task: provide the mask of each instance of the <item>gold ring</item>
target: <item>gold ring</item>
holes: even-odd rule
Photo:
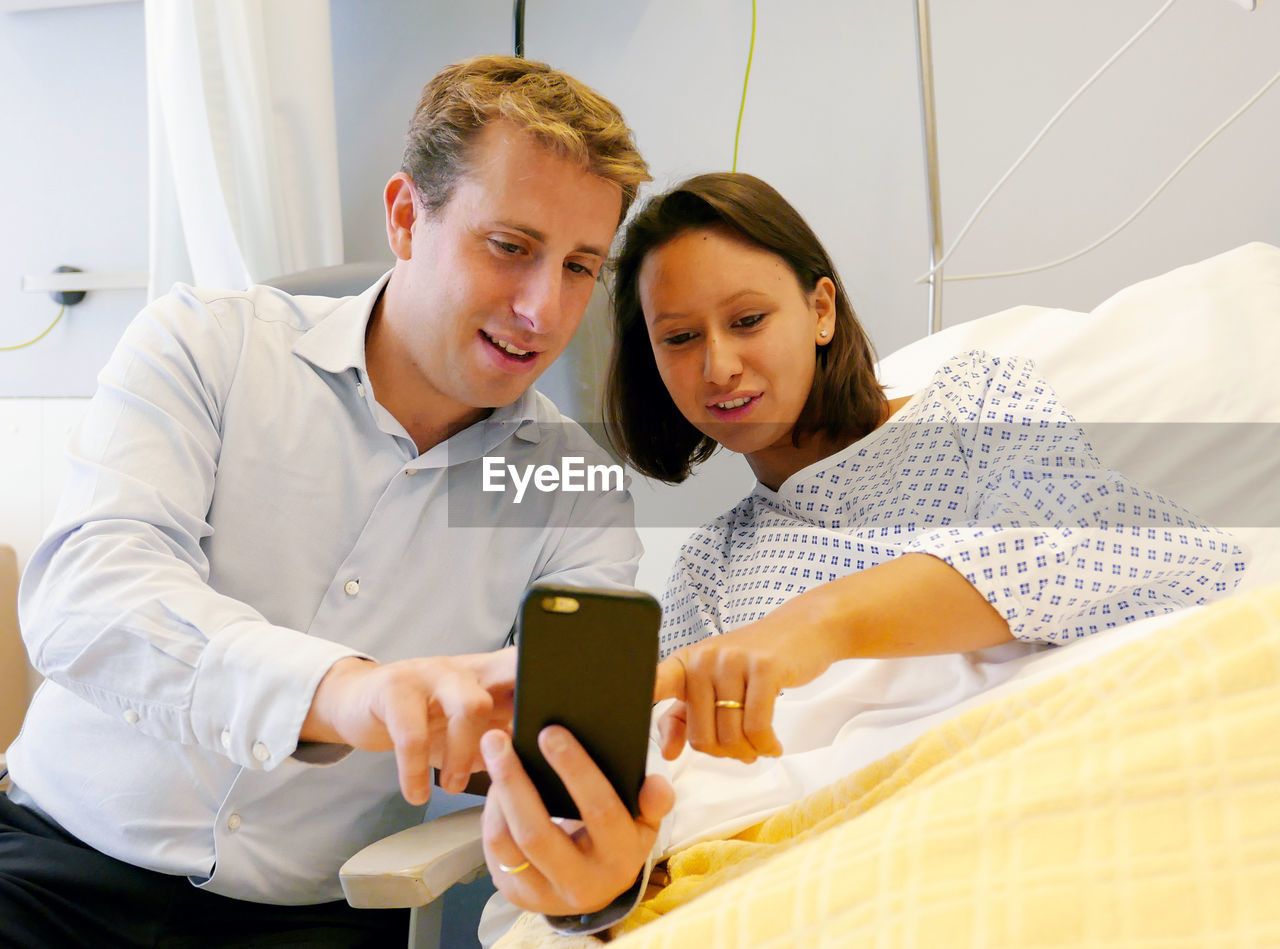
[[[511,875],[515,875],[522,872],[530,867],[531,863],[527,860],[517,865],[509,866],[498,862],[498,868],[504,873]]]
[[[744,706],[742,702],[734,700],[716,700],[714,704],[716,708],[731,709],[742,709]]]

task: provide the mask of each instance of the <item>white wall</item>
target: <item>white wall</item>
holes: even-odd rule
[[[928,261],[911,2],[760,1],[753,69],[739,153],[739,168],[770,180],[802,210],[831,249],[878,349],[886,354],[925,332],[926,291],[913,283]],[[1247,14],[1229,0],[1182,0],[1076,106],[991,207],[954,260],[953,272],[1023,267],[1072,252],[1121,221],[1201,139],[1280,67],[1280,3]],[[748,0],[651,0],[641,3],[541,0],[527,5],[526,54],[566,68],[614,99],[628,116],[660,187],[693,173],[729,166],[750,26]],[[932,3],[945,230],[953,235],[984,194],[1066,97],[1160,6],[1159,0],[1079,0],[1073,3],[968,0]],[[1275,88],[1204,153],[1143,217],[1092,256],[1045,274],[977,284],[947,284],[943,300],[947,325],[1028,301],[1087,310],[1124,285],[1254,239],[1280,243],[1280,181],[1274,171],[1280,147],[1280,88]],[[418,87],[438,66],[470,53],[510,50],[509,0],[474,0],[464,5],[435,0],[332,0],[343,163],[348,256],[384,253],[375,190],[398,159],[402,131]]]
[[[831,249],[878,349],[885,354],[924,333],[926,293],[911,281],[926,268],[927,247],[911,3],[760,0],[755,55],[738,165],[771,181],[806,214]],[[146,261],[145,76],[141,2],[0,15],[0,210],[0,346],[36,335],[57,312],[47,296],[19,291],[20,277],[66,263],[106,270],[142,269]],[[1248,15],[1227,0],[1182,0],[1070,114],[982,220],[950,270],[1003,269],[1060,256],[1111,227],[1130,211],[1201,138],[1280,67],[1280,2]],[[526,53],[568,69],[615,100],[629,118],[660,185],[730,164],[750,24],[748,0],[539,0],[528,5]],[[1071,4],[988,0],[933,3],[945,228],[950,235],[1058,104],[1159,6],[1159,0],[1078,0]],[[1121,286],[1253,239],[1280,244],[1280,187],[1277,183],[1279,87],[1200,157],[1146,215],[1102,250],[1056,272],[983,284],[948,284],[943,298],[948,325],[1023,302],[1088,310]],[[381,185],[399,163],[403,130],[422,83],[443,64],[470,54],[510,51],[510,0],[331,0],[347,259],[388,259],[379,206]],[[94,293],[35,348],[0,356],[0,535],[23,546],[31,511],[44,509],[29,462],[32,424],[43,447],[61,436],[43,427],[43,397],[85,395],[124,325],[143,302],[141,292]],[[732,458],[706,476],[723,502],[751,480]],[[602,341],[603,306],[597,302],[586,335]],[[572,394],[576,383],[560,378],[547,388]],[[16,417],[25,434],[18,439],[5,420]]]
[[[144,271],[147,265],[147,204],[145,66],[141,2],[0,14],[0,122],[4,145],[0,152],[0,348],[33,338],[55,318],[59,309],[48,294],[21,291],[23,274],[45,274],[66,263],[85,270]],[[0,352],[0,397],[86,396],[92,393],[95,377],[125,326],[145,301],[142,289],[90,293],[80,305],[69,308],[58,326],[34,347],[14,352]]]
[[[912,2],[762,1],[737,167],[769,180],[802,211],[832,252],[867,329],[882,356],[925,334],[928,291],[913,282],[929,265]],[[1280,68],[1280,2],[1249,15],[1228,0],[1181,0],[1068,114],[985,214],[947,270],[952,273],[1012,269],[1058,258],[1099,237],[1128,215],[1200,140]],[[954,234],[988,190],[1067,97],[1159,8],[1161,0],[1080,0],[1070,3],[1028,3],[1023,0],[935,1],[933,28],[945,235]],[[540,0],[527,6],[526,54],[565,68],[616,101],[632,125],[660,189],[690,174],[729,167],[751,26],[748,0],[648,0],[642,3]],[[1255,239],[1280,244],[1280,88],[1275,88],[1207,150],[1140,219],[1097,252],[1052,272],[1003,280],[945,285],[943,300],[947,326],[1025,302],[1088,311],[1123,286]],[[420,84],[442,65],[469,54],[510,51],[509,0],[332,0],[342,157],[346,248],[350,257],[385,254],[376,191],[398,162],[402,130]],[[717,457],[695,480],[702,499],[644,484],[636,491],[642,524],[686,524],[644,531],[653,553],[643,563],[639,585],[657,589],[686,529],[747,491],[752,479],[739,459]],[[606,316],[600,301],[588,312],[585,335],[600,341]],[[552,378],[541,387],[555,394],[577,394],[568,381]]]
[[[68,433],[83,413],[88,400],[76,398],[26,399],[0,399],[0,458],[5,459],[0,471],[0,542],[14,547],[20,565],[25,564],[56,508],[66,471],[64,448]]]

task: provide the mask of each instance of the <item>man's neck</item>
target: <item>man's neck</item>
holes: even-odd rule
[[[375,304],[367,326],[365,344],[366,370],[377,401],[403,426],[421,454],[491,414],[493,410],[460,405],[444,396],[430,384],[414,361],[407,347],[397,340],[388,322],[382,317],[387,302],[386,289]]]

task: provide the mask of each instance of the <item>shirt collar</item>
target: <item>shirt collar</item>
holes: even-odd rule
[[[390,276],[389,271],[361,294],[344,299],[335,309],[299,338],[294,347],[295,353],[318,369],[335,374],[354,368],[366,377],[365,340],[367,327],[373,308]]]
[[[320,370],[335,374],[354,368],[363,377],[367,377],[365,350],[367,326],[374,307],[390,276],[390,271],[361,294],[343,300],[333,311],[300,337],[294,346],[294,353]],[[488,452],[513,435],[528,443],[539,443],[542,430],[538,423],[538,396],[531,387],[511,404],[497,408],[486,418],[447,440],[455,461],[461,456]]]
[[[538,423],[538,395],[532,387],[524,392],[519,399],[507,406],[498,408],[483,422],[496,437],[499,432],[503,436],[495,444],[513,434],[525,441],[537,444],[541,439],[541,428]]]

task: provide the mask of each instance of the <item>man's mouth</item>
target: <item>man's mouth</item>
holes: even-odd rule
[[[524,361],[531,360],[537,355],[536,351],[523,349],[508,341],[497,338],[482,330],[481,334],[490,344],[510,357]]]

